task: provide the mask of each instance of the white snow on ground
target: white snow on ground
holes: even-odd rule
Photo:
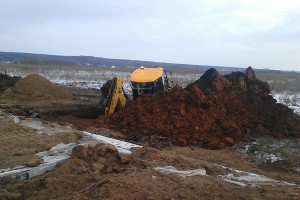
[[[276,98],[277,103],[280,103],[286,105],[290,108],[294,110],[294,112],[300,115],[300,93],[288,91],[279,92],[273,91],[272,90],[271,95],[272,95],[275,100]]]
[[[237,149],[238,152],[243,153],[248,153],[250,149],[250,145],[247,145],[243,146]]]
[[[100,89],[103,84],[108,80],[112,79],[114,77],[121,77],[123,80],[123,86],[126,93],[130,95],[131,94],[130,79],[130,74],[129,70],[125,71],[111,70],[99,68],[93,68],[93,70],[81,70],[71,69],[67,70],[57,69],[46,70],[42,69],[35,69],[34,71],[30,70],[10,70],[6,73],[11,76],[19,76],[23,78],[30,74],[35,73],[40,75],[46,78],[57,85],[69,87],[73,87],[85,89],[91,88],[94,89]],[[174,72],[170,74],[168,72],[169,84],[171,85],[175,85],[177,84],[184,87],[188,84],[193,82],[200,78],[202,74],[200,73],[184,73]]]
[[[73,143],[65,144],[61,143],[51,148],[50,150],[37,153],[36,155],[44,159],[44,163],[50,162],[54,162],[58,160],[61,160],[61,158],[67,158],[71,155],[72,149],[78,144]]]
[[[20,121],[20,119],[18,117],[11,114],[6,115],[14,121],[14,123],[18,124]],[[3,113],[4,113],[4,112],[3,111]]]
[[[167,174],[174,173],[179,175],[183,177],[192,176],[206,175],[206,171],[205,169],[201,169],[185,170],[178,170],[173,166],[167,166],[163,167],[156,167],[153,169],[161,173]]]
[[[24,119],[26,120],[22,120],[18,123],[22,126],[26,128],[29,128],[34,130],[37,131],[38,134],[46,134],[51,136],[52,135],[59,133],[65,133],[74,131],[73,129],[67,126],[61,126],[57,124],[51,123],[47,124],[47,125],[42,122],[38,120],[32,119]],[[50,125],[50,129],[49,127]]]
[[[72,87],[80,88],[85,89],[91,89],[89,88],[96,89],[100,89],[100,87],[104,84],[98,81],[79,81],[69,80],[55,79],[50,81],[56,84],[61,86]]]
[[[52,148],[48,151],[41,152],[36,154],[38,156],[43,159],[43,163],[38,166],[34,167],[28,167],[20,166],[10,169],[0,169],[0,177],[11,176],[17,179],[23,180],[30,179],[43,174],[48,171],[49,171],[53,170],[56,166],[61,164],[66,161],[69,157],[73,148],[78,145],[71,143],[69,144],[59,144]]]
[[[300,106],[289,106],[289,108],[293,109],[295,113],[298,113],[296,114],[300,115]]]
[[[271,137],[267,137],[269,138],[260,138],[256,139],[256,141],[251,143],[252,144],[248,144],[241,146],[240,147],[238,143],[236,146],[236,150],[241,153],[249,154],[253,154],[255,155],[255,159],[260,161],[261,162],[271,162],[271,163],[282,160],[286,160],[283,154],[281,153],[283,149],[291,145],[293,146],[298,144],[292,144],[290,139],[278,139]],[[268,143],[264,143],[266,139],[268,140]]]
[[[255,174],[246,172],[243,172],[247,174],[246,175],[238,176],[234,176],[233,173],[230,173],[226,175],[219,175],[218,178],[224,181],[233,183],[238,185],[242,187],[251,186],[249,187],[254,187],[258,186],[255,184],[260,183],[278,183],[280,182],[273,179],[268,178],[262,175]]]
[[[67,160],[70,156],[73,148],[77,146],[77,144],[73,143],[67,144],[62,144],[62,143],[53,147],[48,151],[40,152],[36,154],[38,156],[43,159],[43,163],[36,167],[28,167],[20,166],[15,168],[9,169],[0,169],[0,178],[6,176],[11,176],[17,179],[24,180],[28,179],[44,174],[45,172],[53,170],[56,166],[61,164]],[[122,141],[106,137],[85,132],[85,134],[92,138],[96,139],[100,143],[104,143],[112,145],[116,147],[120,153],[131,154],[130,148],[137,147],[141,147],[141,146]],[[80,145],[85,145],[85,143],[81,143]]]
[[[270,162],[272,163],[277,161],[284,160],[284,159],[279,156],[276,155],[272,153],[269,153],[261,151],[262,152],[255,152],[256,155],[257,153],[257,158],[261,160],[264,160],[264,162]]]
[[[17,117],[12,115],[9,116],[14,120],[14,122],[26,128],[29,128],[34,130],[39,134],[45,134],[52,135],[61,133],[80,132],[80,131],[75,130],[67,126],[61,126],[57,124],[53,123],[44,123],[39,120],[33,119],[29,119],[21,120]],[[87,132],[86,131],[82,131],[83,134],[93,140],[98,142],[99,143],[103,143],[108,144],[114,146],[118,149],[119,153],[129,154],[131,153],[130,149],[133,148],[141,148],[142,146],[115,139]],[[85,144],[85,139],[84,141],[83,139],[81,144]]]
[[[66,144],[61,143],[53,147],[47,151],[37,153],[36,155],[43,159],[43,163],[36,167],[31,167],[19,166],[14,168],[4,169],[0,169],[0,177],[11,176],[17,179],[26,180],[43,174],[48,171],[52,170],[52,169],[66,161],[70,156],[73,148],[78,145],[74,143]],[[57,124],[53,123],[43,123],[39,120],[35,119],[29,119],[21,120],[17,117],[13,115],[6,115],[8,117],[17,124],[27,128],[35,130],[39,134],[46,134],[51,135],[64,133],[77,132],[81,132],[66,126],[61,126]],[[82,133],[85,138],[81,140],[79,145],[87,145],[90,143],[103,143],[111,145],[117,148],[119,153],[126,154],[131,154],[130,148],[141,148],[142,146],[99,135],[98,135],[83,131]],[[5,115],[5,113],[0,111],[1,114]]]
[[[115,146],[118,150],[119,153],[127,154],[131,154],[130,148],[141,148],[142,146],[134,144],[119,140],[103,136],[95,134],[90,133],[85,131],[83,131],[84,135],[85,135],[94,139],[102,143],[109,144]]]
[[[93,70],[65,70],[58,69],[48,70],[42,70],[42,69],[34,71],[24,71],[16,70],[8,72],[8,75],[13,76],[19,76],[23,78],[30,74],[35,73],[46,78],[52,82],[59,85],[64,86],[71,87],[84,88],[82,89],[90,88],[99,89],[106,81],[115,77],[120,77],[124,79],[124,82],[129,82],[129,78],[130,74],[129,72],[111,71],[105,71],[100,68],[96,68]]]
[[[300,173],[300,168],[295,168],[295,172],[296,171]]]
[[[264,185],[268,184],[272,185],[276,184],[281,185],[285,185],[300,188],[300,185],[295,184],[286,182],[284,181],[280,181],[266,177],[266,176],[248,172],[234,169],[220,165],[214,165],[220,168],[226,169],[229,173],[225,175],[218,175],[215,180],[220,180],[231,183],[237,185],[241,187],[259,187],[259,185]],[[170,174],[172,173],[177,174],[183,177],[194,176],[201,176],[206,175],[208,176],[205,169],[180,170],[178,170],[173,166],[167,166],[163,167],[155,167],[154,170],[158,171],[158,172],[166,174]]]
[[[261,184],[272,184],[270,185],[278,184],[282,184],[290,186],[294,186],[298,188],[300,188],[300,185],[295,184],[282,181],[280,181],[266,177],[266,176],[248,172],[234,169],[220,165],[215,165],[217,166],[227,170],[227,171],[232,172],[225,175],[218,175],[217,178],[224,181],[232,183],[238,185],[242,187],[250,186],[251,187],[257,187]]]

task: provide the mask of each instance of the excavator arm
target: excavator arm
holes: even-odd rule
[[[107,117],[108,116],[117,111],[123,109],[126,104],[128,100],[128,98],[126,94],[124,93],[123,88],[123,81],[121,78],[117,77],[116,77],[112,79],[112,81],[111,85],[109,89],[109,93],[107,99],[107,101],[104,113]]]

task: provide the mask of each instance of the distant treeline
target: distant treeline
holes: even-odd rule
[[[191,69],[196,68],[205,70],[213,67],[218,70],[235,71],[240,70],[244,70],[244,68],[217,66],[199,65],[179,64],[148,61],[133,60],[121,59],[111,59],[99,57],[87,56],[63,56],[55,55],[37,54],[27,53],[5,52],[0,52],[0,62],[5,63],[9,62],[17,64],[27,64],[50,65],[78,65],[95,66],[99,67],[104,66],[109,67],[113,66],[120,67],[130,67],[134,68],[142,66],[153,67],[158,66],[162,66],[167,69],[170,68],[186,68]]]
[[[0,63],[28,64],[37,65],[50,65],[83,66],[108,67],[114,66],[124,68],[122,67],[136,68],[142,66],[150,67],[161,66],[166,69],[189,69],[206,70],[210,68],[214,68],[220,71],[243,71],[249,66],[237,67],[220,66],[198,65],[182,64],[168,63],[148,61],[133,60],[121,59],[112,59],[99,57],[87,56],[64,56],[56,55],[38,54],[28,53],[6,52],[0,52]],[[277,70],[261,69],[254,69],[256,72],[269,74],[294,73],[300,73],[298,72],[290,72]]]

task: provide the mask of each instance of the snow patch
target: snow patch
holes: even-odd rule
[[[70,156],[73,148],[79,145],[73,143],[66,144],[60,143],[49,150],[37,153],[36,155],[43,159],[43,163],[41,165],[34,167],[29,167],[19,166],[15,168],[10,169],[0,169],[0,177],[10,176],[16,179],[25,180],[30,179],[43,174],[48,171],[52,170],[57,166],[65,162]],[[138,147],[141,148],[142,146],[110,138],[103,136],[90,133],[84,131],[83,133],[87,136],[98,142],[112,145],[117,148],[119,153],[127,154],[131,154],[130,149]],[[32,126],[27,127],[40,131],[42,130],[48,133],[50,132],[46,128],[42,126],[37,126],[34,122]],[[80,146],[81,145],[85,145],[84,141]],[[28,123],[31,125],[33,123]]]
[[[38,120],[31,119],[27,119],[25,120],[21,120],[20,125],[26,128],[29,128],[34,130],[37,131],[38,134],[46,134],[51,136],[52,135],[59,133],[65,133],[74,131],[73,129],[67,126],[61,126],[57,124],[51,124],[53,123],[48,124],[44,124],[44,123]]]
[[[279,156],[276,155],[271,153],[263,152],[254,152],[257,154],[257,158],[261,160],[264,160],[264,162],[270,162],[272,163],[276,161],[285,160]]]
[[[299,173],[300,173],[300,168],[294,168],[295,171]]]
[[[107,137],[91,133],[84,131],[83,130],[83,134],[96,140],[101,142],[102,143],[109,144],[115,146],[118,150],[119,153],[126,154],[131,154],[130,148],[141,148],[142,146],[131,143],[130,143],[123,141]]]
[[[11,114],[8,114],[8,117],[12,119],[15,124],[17,124],[21,121],[20,120],[18,117]]]
[[[14,168],[4,169],[0,169],[0,177],[10,176],[16,179],[25,180],[44,174],[45,172],[53,170],[56,166],[61,164],[67,160],[70,156],[73,148],[78,145],[74,143],[66,144],[60,143],[49,150],[37,153],[36,155],[43,159],[43,163],[38,166],[34,167],[30,167],[20,166]],[[30,119],[21,120],[20,121],[18,117],[11,115],[8,116],[13,119],[15,123],[17,123],[24,127],[31,129],[36,130],[38,134],[44,134],[53,135],[59,133],[64,133],[77,131],[69,127],[61,126],[60,125],[51,123],[47,124],[43,124],[40,120]],[[81,141],[81,145],[85,145],[92,140],[92,142],[109,144],[115,146],[118,150],[119,153],[126,154],[131,154],[130,149],[138,147],[141,148],[142,146],[122,141],[99,135],[98,135],[83,131],[82,133],[89,138],[89,141]]]
[[[290,108],[294,110],[294,112],[298,114],[299,116],[300,114],[300,106],[287,106]]]
[[[288,91],[279,92],[273,91],[272,90],[271,95],[272,95],[275,100],[276,98],[277,103],[280,103],[285,105],[292,109],[296,113],[299,115],[300,115],[300,93]]]
[[[237,151],[241,153],[248,153],[250,149],[251,146],[249,145],[245,145],[245,146],[238,148]]]
[[[248,182],[246,183],[255,182],[280,182],[273,179],[268,178],[262,175],[255,174],[246,172],[243,172],[247,174],[246,175],[238,176],[234,176],[233,173],[230,173],[226,175],[221,175],[217,177],[220,177],[222,179],[227,180],[239,182]]]
[[[61,164],[67,160],[73,148],[78,145],[73,143],[67,144],[63,144],[61,143],[52,148],[48,151],[41,152],[36,154],[38,156],[42,158],[43,159],[43,163],[38,166],[34,167],[28,167],[20,166],[10,169],[1,169],[0,172],[0,177],[10,176],[16,179],[25,180],[30,179],[43,174],[48,171],[49,171],[53,170],[56,166]]]
[[[235,184],[242,187],[247,187],[245,186],[252,187],[259,187],[260,184],[273,184],[271,185],[278,184],[284,184],[290,186],[294,186],[300,188],[300,185],[295,184],[286,182],[284,181],[280,181],[266,177],[266,176],[248,172],[234,169],[220,165],[215,165],[224,169],[225,169],[230,172],[226,175],[218,175],[216,179],[221,180]]]
[[[201,169],[185,170],[178,170],[173,166],[167,166],[163,167],[155,167],[154,170],[159,171],[161,173],[168,174],[173,173],[178,174],[183,177],[192,176],[201,176],[206,175],[206,171],[205,169]]]
[[[44,159],[44,163],[53,162],[54,162],[60,159],[61,158],[68,158],[70,155],[72,151],[72,149],[78,144],[73,143],[65,144],[61,143],[51,148],[50,150],[41,152],[36,154],[38,156]]]

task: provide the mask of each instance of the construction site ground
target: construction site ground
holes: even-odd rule
[[[7,92],[5,97],[0,106],[0,173],[18,166],[36,167],[44,161],[35,154],[49,150],[59,144],[75,144],[69,159],[47,172],[33,178],[20,180],[7,176],[0,177],[0,199],[167,199],[300,199],[300,139],[296,137],[286,137],[280,138],[269,135],[253,135],[248,139],[237,142],[233,145],[214,150],[191,144],[179,146],[175,144],[161,145],[152,145],[148,142],[135,142],[143,147],[131,148],[131,154],[120,154],[115,147],[108,146],[95,142],[85,142],[91,146],[75,146],[84,140],[84,132],[93,133],[121,140],[136,143],[120,131],[110,129],[108,125],[96,124],[102,122],[97,115],[97,109],[100,91],[74,88],[63,89],[72,93],[74,97],[70,97],[56,99],[49,96],[46,101],[37,97],[33,100],[28,98],[20,102],[8,103],[14,98]]]

